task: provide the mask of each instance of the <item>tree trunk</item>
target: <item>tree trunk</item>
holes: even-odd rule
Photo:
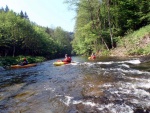
[[[102,41],[107,49],[108,51],[109,49],[109,48],[103,38],[101,36]]]
[[[14,44],[13,51],[13,58],[15,55],[15,49],[16,49]]]
[[[7,56],[8,52],[9,51],[5,49],[5,58]]]
[[[108,19],[110,32],[111,44],[112,48],[114,48],[113,38],[111,26],[111,22],[110,13],[110,9],[109,0],[107,0],[108,13]]]

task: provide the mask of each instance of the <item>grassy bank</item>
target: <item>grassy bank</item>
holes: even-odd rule
[[[38,56],[35,57],[31,56],[17,56],[15,57],[0,57],[0,66],[8,66],[18,64],[23,61],[23,58],[26,58],[28,61],[28,63],[37,63],[42,62],[46,60],[44,57]]]
[[[132,31],[128,32],[126,36],[117,38],[118,39],[117,42],[117,47],[115,49],[111,50],[111,51],[110,55],[115,56],[126,56],[141,55],[143,56],[150,55],[150,25],[146,26],[136,31]]]

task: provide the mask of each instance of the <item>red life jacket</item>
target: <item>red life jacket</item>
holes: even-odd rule
[[[67,57],[67,62],[71,62],[71,57]]]
[[[70,58],[72,57],[68,57],[64,59],[63,62],[69,62],[70,63],[72,59]]]
[[[94,59],[97,57],[94,55],[92,55],[91,58]]]

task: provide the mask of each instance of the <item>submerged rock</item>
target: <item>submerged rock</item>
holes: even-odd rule
[[[142,63],[149,62],[150,62],[150,55],[146,55],[148,56],[144,56],[140,58],[140,60]]]

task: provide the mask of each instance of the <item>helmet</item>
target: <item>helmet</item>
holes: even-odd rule
[[[22,59],[25,60],[26,60],[26,58]]]

